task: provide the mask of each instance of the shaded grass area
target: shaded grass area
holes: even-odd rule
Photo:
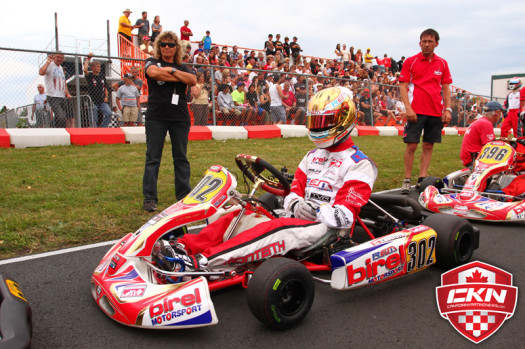
[[[1,168],[0,195],[0,259],[120,238],[126,233],[136,231],[152,214],[142,211],[142,176],[146,149],[144,144],[134,145],[102,145],[13,149],[0,149]],[[242,153],[259,156],[279,169],[285,165],[292,174],[308,150],[314,149],[312,144],[306,137],[298,138],[251,140],[203,141],[189,142],[188,157],[192,168],[191,185],[195,185],[209,166],[216,164],[224,166],[242,176],[234,161],[235,154]],[[400,187],[403,176],[403,156],[405,147],[400,137],[370,137],[354,137],[355,144],[378,164],[379,172],[374,191]],[[446,136],[442,144],[436,145],[429,174],[440,177],[461,167],[459,153],[462,137]],[[159,176],[159,210],[164,209],[175,202],[171,148],[166,144]],[[413,178],[418,176],[420,148],[417,150],[413,173]],[[238,191],[247,192],[240,179]]]

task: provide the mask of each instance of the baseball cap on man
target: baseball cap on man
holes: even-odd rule
[[[132,13],[132,11],[128,8],[124,10],[123,13],[129,12],[127,13]]]
[[[490,101],[485,104],[483,108],[484,111],[488,111],[505,110],[499,102],[495,101]]]

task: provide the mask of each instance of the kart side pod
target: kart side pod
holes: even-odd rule
[[[352,289],[364,286],[380,283],[425,269],[436,262],[436,249],[437,235],[434,230],[424,225],[420,225],[409,229],[387,235],[347,249],[334,254],[330,258],[332,269],[331,287],[338,290]]]

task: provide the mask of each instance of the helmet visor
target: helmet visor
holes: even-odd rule
[[[337,125],[339,121],[339,114],[330,113],[328,114],[308,114],[306,120],[306,128],[311,130],[312,129],[324,129],[333,127]]]

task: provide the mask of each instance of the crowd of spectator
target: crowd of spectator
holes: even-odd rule
[[[337,85],[348,87],[353,93],[359,123],[365,125],[402,125],[405,121],[405,108],[400,99],[398,79],[405,57],[398,60],[385,53],[382,58],[372,54],[371,47],[364,50],[345,44],[336,44],[333,58],[328,59],[303,55],[297,36],[281,38],[281,34],[270,34],[260,50],[241,50],[236,46],[219,46],[213,43],[210,30],[199,40],[193,42],[199,44],[195,50],[189,41],[195,38],[188,19],[183,21],[179,35],[184,61],[197,76],[197,85],[187,91],[187,98],[191,105],[195,125],[205,125],[211,122],[212,98],[215,98],[216,115],[235,124],[285,123],[304,124],[308,99],[315,93],[324,88]],[[127,8],[119,19],[119,33],[132,40],[132,29],[138,29],[139,48],[148,55],[152,54],[155,39],[162,30],[159,15],[155,16],[151,26],[145,10],[132,26],[130,19],[131,10]],[[481,116],[482,99],[472,99],[463,91],[459,90],[452,93],[452,117],[451,126],[468,126]],[[100,101],[103,90],[107,94],[111,86],[115,94],[125,84],[124,80],[109,86],[104,79],[99,81],[96,113],[100,113],[99,118],[91,114],[89,126],[108,126],[109,109]],[[139,77],[139,67],[133,67],[130,76],[131,83],[141,94],[143,81]],[[140,116],[126,119],[126,125],[141,124]],[[114,107],[111,118],[121,119],[120,112]],[[137,98],[137,108],[141,106]],[[101,90],[100,83],[105,84]]]

